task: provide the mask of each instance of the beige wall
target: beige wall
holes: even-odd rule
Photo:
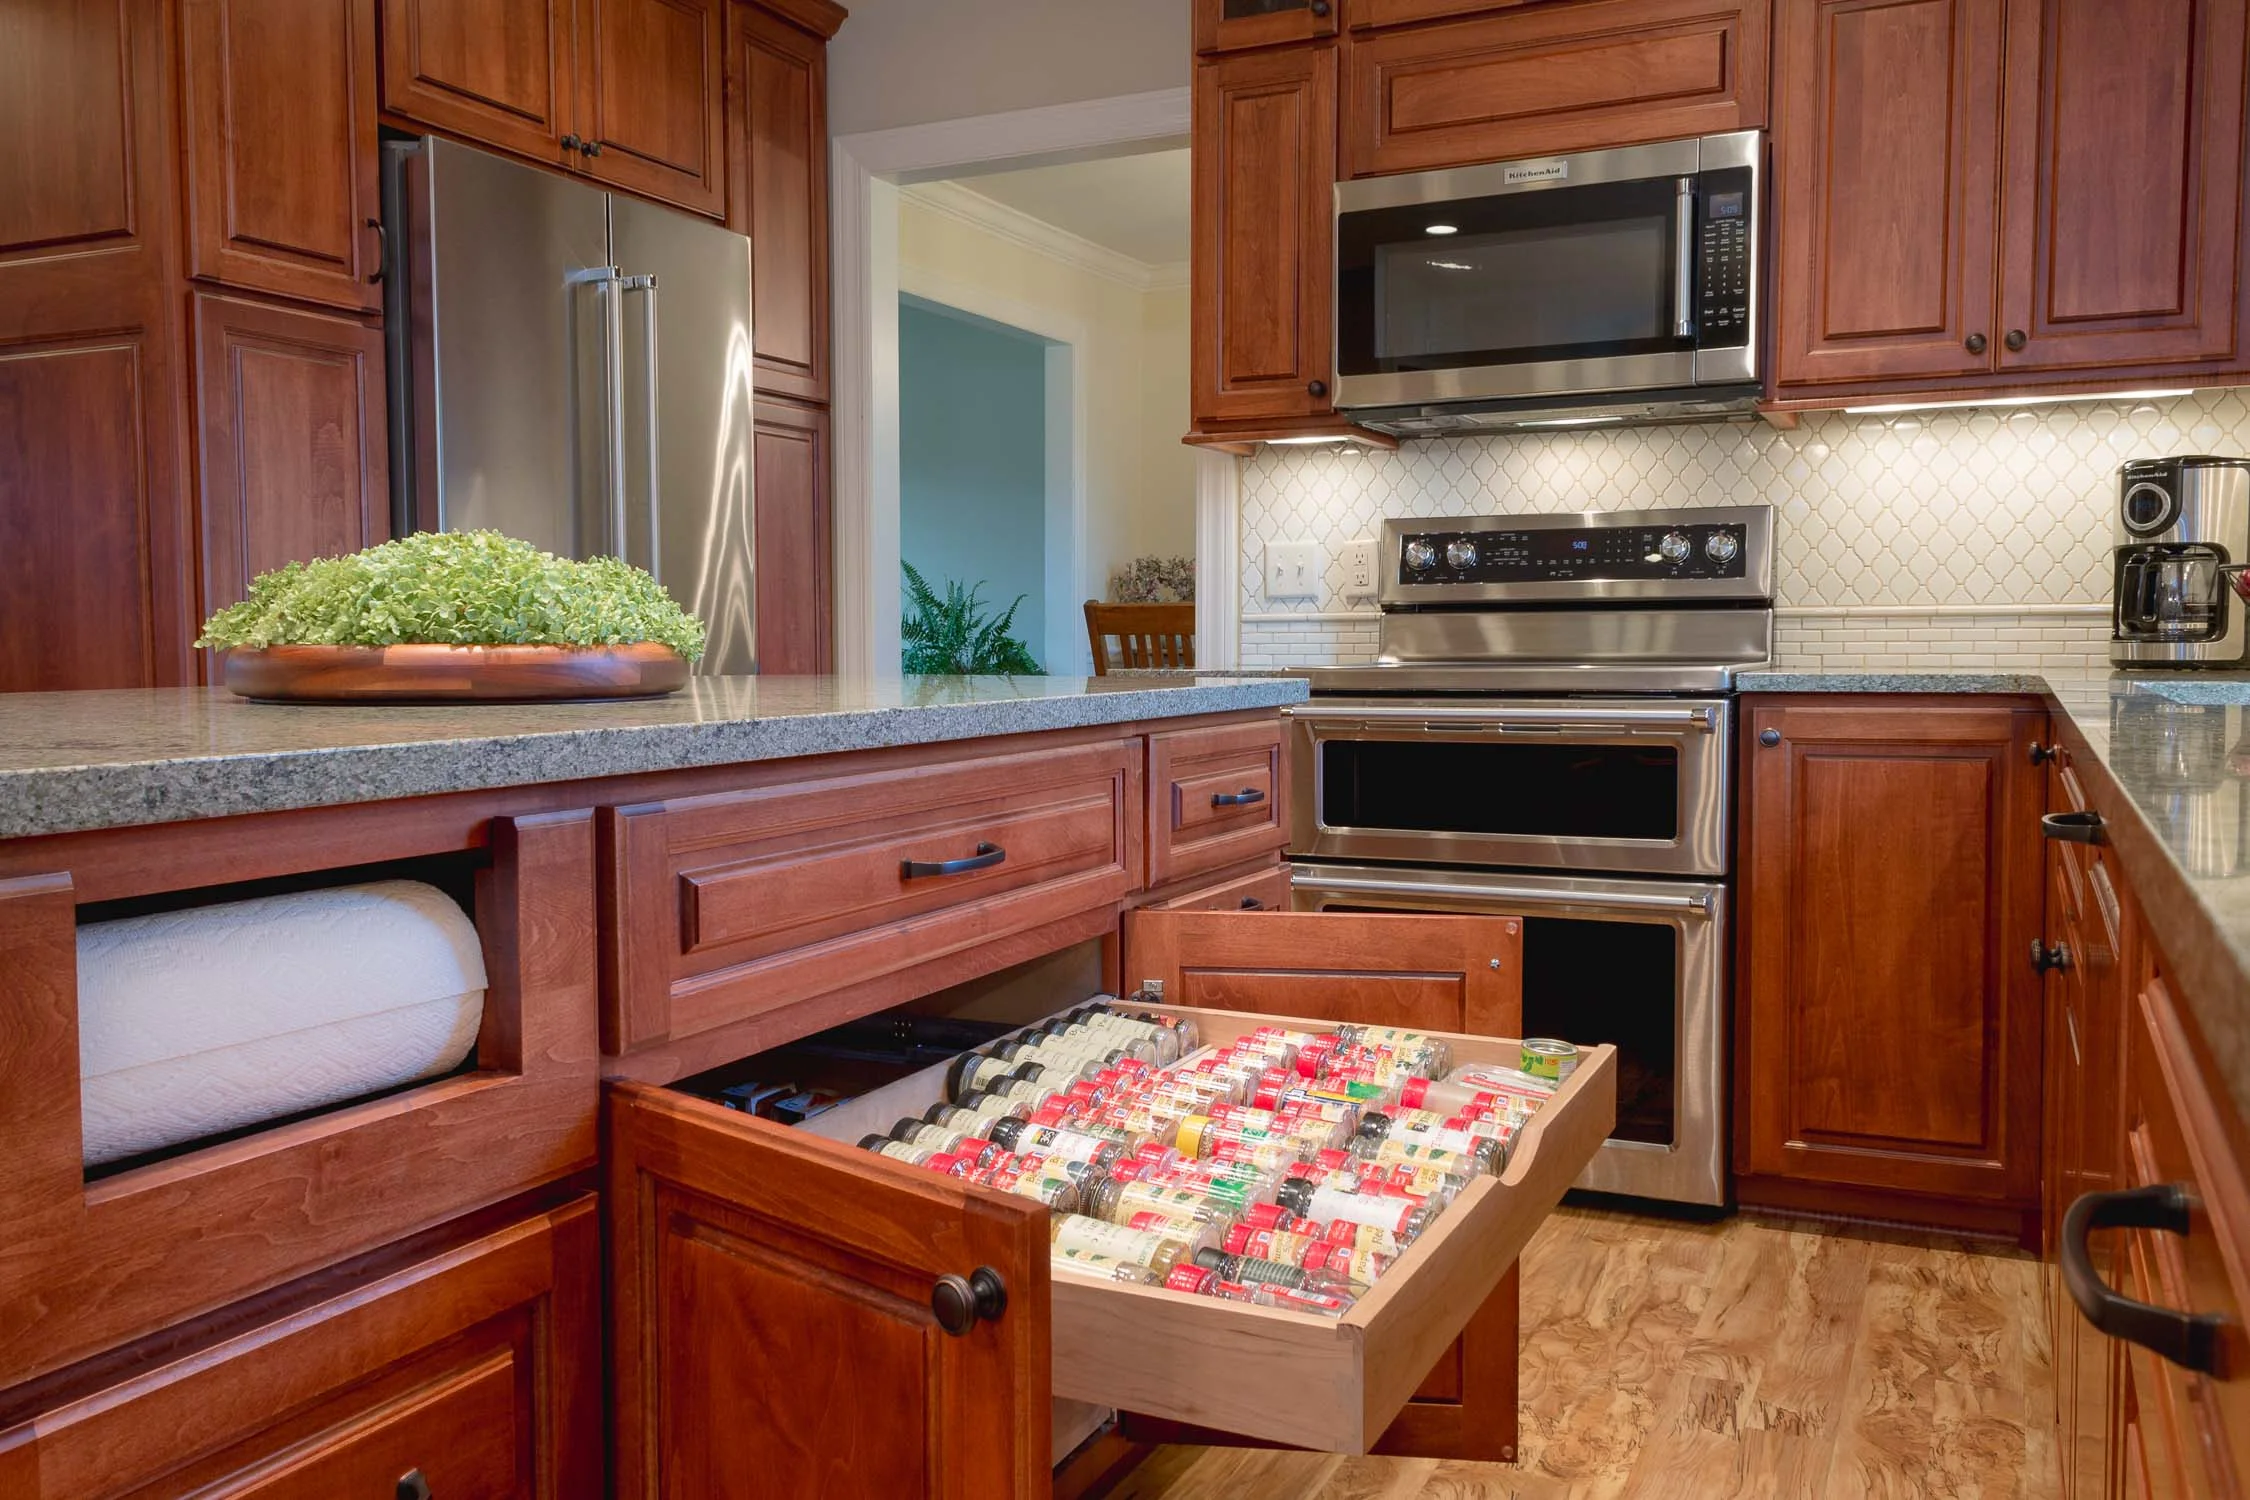
[[[851,15],[829,50],[829,117],[832,134],[839,135],[1188,86],[1192,55],[1189,0],[850,0]]]
[[[1196,540],[1196,461],[1194,451],[1180,441],[1190,426],[1189,290],[1182,286],[1147,292],[1143,297],[1142,391],[1143,461],[1135,519],[1134,555],[1194,556]]]

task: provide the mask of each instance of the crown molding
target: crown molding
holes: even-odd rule
[[[993,199],[958,181],[937,181],[901,187],[901,196],[923,207],[1028,250],[1141,292],[1185,284],[1186,264],[1157,266],[1103,246]],[[1177,282],[1167,279],[1176,271],[1181,274]]]

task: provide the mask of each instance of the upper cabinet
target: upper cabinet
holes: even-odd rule
[[[576,149],[563,146],[576,108],[574,0],[382,0],[382,82],[384,111],[521,155],[576,164]]]
[[[1193,0],[1194,39],[1198,55],[1307,40],[1333,35],[1337,28],[1336,10],[1339,0]]]
[[[189,272],[197,277],[353,310],[380,310],[380,265],[375,0],[185,0],[181,12],[181,116],[185,130]]]
[[[828,399],[830,307],[828,263],[829,227],[825,44],[844,16],[826,0],[800,0],[788,18],[764,8],[736,2],[728,8],[729,131],[735,168],[730,223],[752,239],[755,386],[762,393],[821,403]]]
[[[722,0],[582,0],[579,121],[582,154],[591,174],[607,183],[720,217],[725,209]]]

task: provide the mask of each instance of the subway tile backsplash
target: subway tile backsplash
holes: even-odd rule
[[[2128,458],[2183,453],[2250,454],[2250,392],[2216,391],[2167,400],[1853,416],[1809,413],[1792,432],[1754,423],[1569,432],[1410,442],[1391,455],[1315,448],[1270,448],[1242,463],[1242,666],[1311,666],[1367,658],[1375,646],[1373,609],[1341,595],[1341,544],[1377,533],[1383,518],[1768,502],[1777,508],[1777,656],[1789,666],[2088,666],[2106,661],[2109,540],[2116,468]],[[1268,604],[1258,591],[1265,542],[1319,541],[1330,558],[1321,598]]]

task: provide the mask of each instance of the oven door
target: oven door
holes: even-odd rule
[[[1727,873],[1726,817],[1730,787],[1731,702],[1723,699],[1503,699],[1453,700],[1316,698],[1292,708],[1292,854],[1328,858],[1718,876]]]
[[[1727,889],[1708,882],[1600,879],[1299,863],[1292,874],[1292,903],[1296,910],[1514,915],[1524,920],[1522,1017],[1525,1033],[1619,1047],[1616,1131],[1575,1184],[1582,1189],[1708,1206],[1725,1202],[1724,1016]]]

